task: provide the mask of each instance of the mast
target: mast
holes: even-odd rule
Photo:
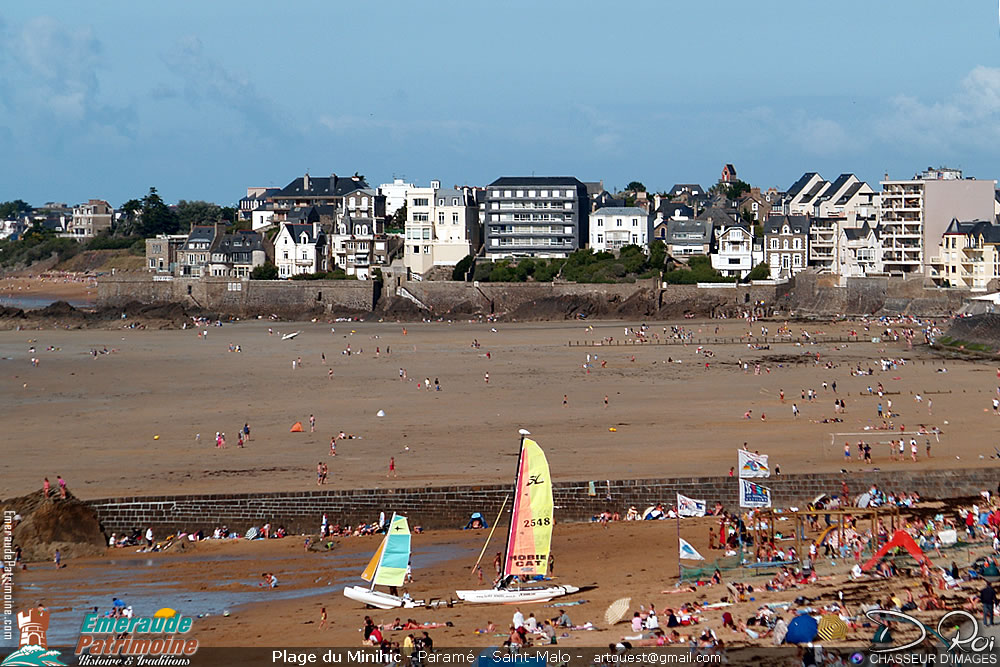
[[[531,433],[524,429],[520,429],[520,446],[513,487],[514,497],[514,502],[511,513],[504,553],[500,584],[502,585],[505,579],[509,576],[508,567],[508,558],[513,532],[515,528],[514,522],[517,510],[520,504],[520,498],[518,494],[518,483],[522,467],[524,451],[524,438]]]

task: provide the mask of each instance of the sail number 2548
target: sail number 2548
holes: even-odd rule
[[[544,517],[540,518],[523,519],[523,527],[528,528],[540,526],[546,526],[551,525],[552,522],[551,517]]]

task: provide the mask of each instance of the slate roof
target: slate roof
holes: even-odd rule
[[[837,205],[844,205],[866,184],[862,181],[858,181],[850,186],[839,199],[834,203]]]
[[[684,192],[690,193],[695,191],[699,192],[697,196],[703,196],[706,192],[704,188],[697,184],[675,184],[669,193],[672,196],[676,196],[686,193]]]
[[[304,189],[304,177],[297,178],[273,195],[274,198],[305,197],[340,197],[357,189],[370,187],[362,177],[356,180],[352,177],[340,177],[333,175],[326,177],[315,177],[308,175],[309,187]]]
[[[1000,243],[1000,225],[985,221],[980,220],[970,221],[959,221],[953,217],[953,219],[944,233],[946,235],[961,235],[978,237],[982,235],[984,242],[994,244]]]
[[[737,218],[722,208],[717,206],[710,206],[697,215],[696,220],[710,221],[715,225],[730,225],[736,222]]]
[[[712,237],[713,225],[712,221],[697,219],[699,220],[667,220],[666,243],[710,243]],[[676,239],[677,235],[681,233],[689,234],[696,233],[700,236],[694,238],[690,238]]]
[[[873,232],[878,239],[878,229],[870,227],[866,221],[861,228],[843,228],[843,232],[849,241],[854,241],[866,238],[868,234]]]
[[[323,237],[322,230],[318,235],[314,235],[314,228],[312,224],[285,223],[284,228],[288,230],[294,242],[298,244],[304,232],[307,236],[307,243],[316,243],[318,237]]]
[[[661,214],[665,218],[673,218],[676,211],[679,211],[679,217],[683,217],[694,218],[694,209],[691,207],[684,204],[673,202],[662,201],[656,211],[656,212]]]
[[[585,186],[585,184],[575,177],[557,177],[553,176],[543,177],[527,176],[529,177],[500,177],[488,185],[493,186],[528,186],[532,185],[539,186]]]
[[[790,199],[795,197],[807,184],[812,177],[818,174],[815,172],[807,172],[791,186],[786,193],[786,196]]]
[[[793,215],[789,216],[781,215],[769,217],[765,222],[764,227],[765,234],[780,234],[783,226],[787,223],[792,234],[808,234],[809,230],[809,217],[802,215]]]
[[[590,215],[597,216],[612,216],[635,217],[647,217],[646,211],[637,207],[622,207],[610,206],[599,209]]]

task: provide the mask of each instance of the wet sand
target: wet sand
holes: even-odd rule
[[[395,619],[453,625],[427,629],[438,647],[495,646],[503,642],[504,636],[475,633],[492,621],[502,634],[510,624],[514,606],[457,604],[453,608],[380,610],[368,609],[342,596],[343,585],[365,585],[359,575],[381,537],[338,538],[331,553],[306,552],[299,537],[265,541],[202,542],[182,553],[135,554],[135,548],[110,550],[107,557],[82,559],[57,572],[48,564],[32,565],[29,571],[16,573],[21,600],[28,605],[43,601],[53,612],[56,641],[75,642],[82,616],[95,605],[108,610],[113,596],[121,597],[139,616],[167,606],[196,618],[192,633],[205,646],[360,647],[362,621],[367,614],[378,624],[392,624]],[[677,531],[674,520],[662,521],[559,525],[554,534],[555,582],[598,587],[553,602],[583,602],[568,607],[542,603],[521,605],[523,613],[540,619],[556,617],[564,608],[574,624],[594,623],[594,631],[560,629],[560,646],[604,646],[633,634],[627,622],[609,627],[603,612],[614,600],[630,596],[632,612],[655,605],[665,625],[666,609],[688,604],[716,603],[728,595],[724,586],[703,586],[673,594],[677,577]],[[870,602],[910,588],[918,596],[920,587],[916,578],[851,582],[845,575],[850,563],[820,559],[817,565],[820,581],[802,588],[769,592],[762,587],[775,572],[757,577],[751,570],[726,571],[725,582],[740,581],[754,585],[753,601],[698,612],[701,624],[677,628],[684,636],[711,628],[730,646],[755,644],[747,635],[722,629],[721,614],[728,610],[737,619],[749,618],[762,604],[793,601],[803,595],[815,609],[836,601],[838,589],[844,591],[852,615],[859,601]],[[414,582],[405,589],[416,599],[453,598],[456,588],[480,588],[471,568],[486,538],[487,531],[439,531],[413,536]],[[713,563],[723,552],[708,550],[708,530],[717,530],[716,519],[683,519],[680,533]],[[502,546],[504,530],[499,530],[482,564],[487,577],[492,570],[492,554]],[[261,571],[274,572],[280,580],[276,590],[258,587]],[[868,642],[873,631],[861,627],[849,634],[848,643]],[[975,589],[970,583],[965,591],[941,592],[958,605]],[[385,631],[386,637],[399,642],[411,631]],[[330,627],[319,628],[320,611],[326,607]],[[966,552],[948,555],[966,564]],[[934,617],[934,611],[916,615]]]
[[[78,497],[93,498],[119,495],[315,489],[316,461],[330,464],[330,486],[351,488],[509,481],[520,427],[529,428],[546,451],[556,480],[726,474],[743,442],[770,455],[783,473],[841,469],[843,442],[889,440],[885,431],[853,436],[876,424],[876,397],[860,394],[880,381],[892,395],[895,424],[938,426],[944,432],[927,462],[921,443],[918,463],[889,463],[885,444],[875,446],[875,463],[883,468],[965,466],[988,459],[1000,420],[991,409],[998,381],[992,364],[938,361],[919,348],[908,352],[903,343],[871,343],[879,329],[861,333],[869,341],[845,344],[772,344],[770,350],[750,350],[746,344],[707,345],[716,355],[708,360],[692,345],[568,347],[567,342],[623,338],[623,323],[542,323],[491,324],[477,323],[285,323],[256,321],[209,328],[205,340],[194,330],[0,331],[0,404],[4,405],[5,465],[16,473],[0,477],[0,498],[24,494],[61,473]],[[748,325],[733,321],[679,322],[698,336],[740,336]],[[795,332],[843,334],[858,324],[791,325]],[[914,361],[896,371],[878,371],[879,356],[906,357]],[[236,448],[237,430],[249,421],[253,439],[244,449]],[[816,423],[834,416],[834,398],[847,401],[842,423]],[[338,441],[336,458],[328,455],[331,436],[342,430],[359,438]],[[875,376],[851,377],[851,368],[876,368]],[[799,399],[803,388],[819,392],[815,403]],[[215,448],[215,432],[226,432],[228,448]],[[398,477],[387,479],[389,457],[395,457]],[[822,381],[837,382],[838,394],[822,389]],[[821,363],[788,363],[819,354]],[[288,432],[296,420],[305,424],[305,433]],[[595,356],[589,375],[583,367],[588,353]],[[295,339],[282,341],[280,333],[302,331]],[[316,415],[317,432],[309,433],[309,414]],[[740,359],[751,362],[750,374],[740,370]],[[792,418],[792,402],[802,410],[799,419]],[[923,392],[924,403],[916,403],[911,392]],[[757,360],[763,364],[760,376],[751,371]],[[229,343],[241,346],[243,352],[228,352]],[[428,377],[432,390],[417,388]],[[768,322],[772,336],[780,323]],[[662,323],[650,329],[662,335]]]

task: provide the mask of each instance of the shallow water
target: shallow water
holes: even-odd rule
[[[222,615],[226,611],[234,611],[245,605],[273,600],[285,600],[337,593],[347,586],[363,583],[358,574],[368,559],[368,554],[341,555],[334,551],[321,560],[311,556],[291,556],[281,559],[286,562],[301,560],[301,564],[278,571],[279,586],[274,589],[260,588],[258,580],[233,579],[216,581],[215,585],[236,587],[228,590],[192,590],[167,566],[175,560],[145,558],[140,555],[91,561],[75,566],[73,580],[56,579],[54,569],[33,572],[31,583],[22,583],[15,588],[15,607],[23,608],[43,601],[50,612],[48,643],[52,646],[75,645],[84,614],[94,611],[95,606],[101,614],[111,608],[112,598],[118,597],[132,607],[136,616],[151,615],[165,606],[191,617]],[[441,545],[414,548],[412,558],[414,572],[462,556],[468,549]],[[212,555],[183,557],[185,563],[260,560],[252,554],[232,555]],[[313,582],[303,587],[291,588],[281,586],[290,579]],[[0,640],[0,646],[16,646],[16,634],[13,642]]]
[[[95,304],[94,300],[65,299],[46,297],[10,296],[0,296],[0,306],[3,306],[28,310],[42,309],[60,300],[64,301],[77,308],[93,308]]]

